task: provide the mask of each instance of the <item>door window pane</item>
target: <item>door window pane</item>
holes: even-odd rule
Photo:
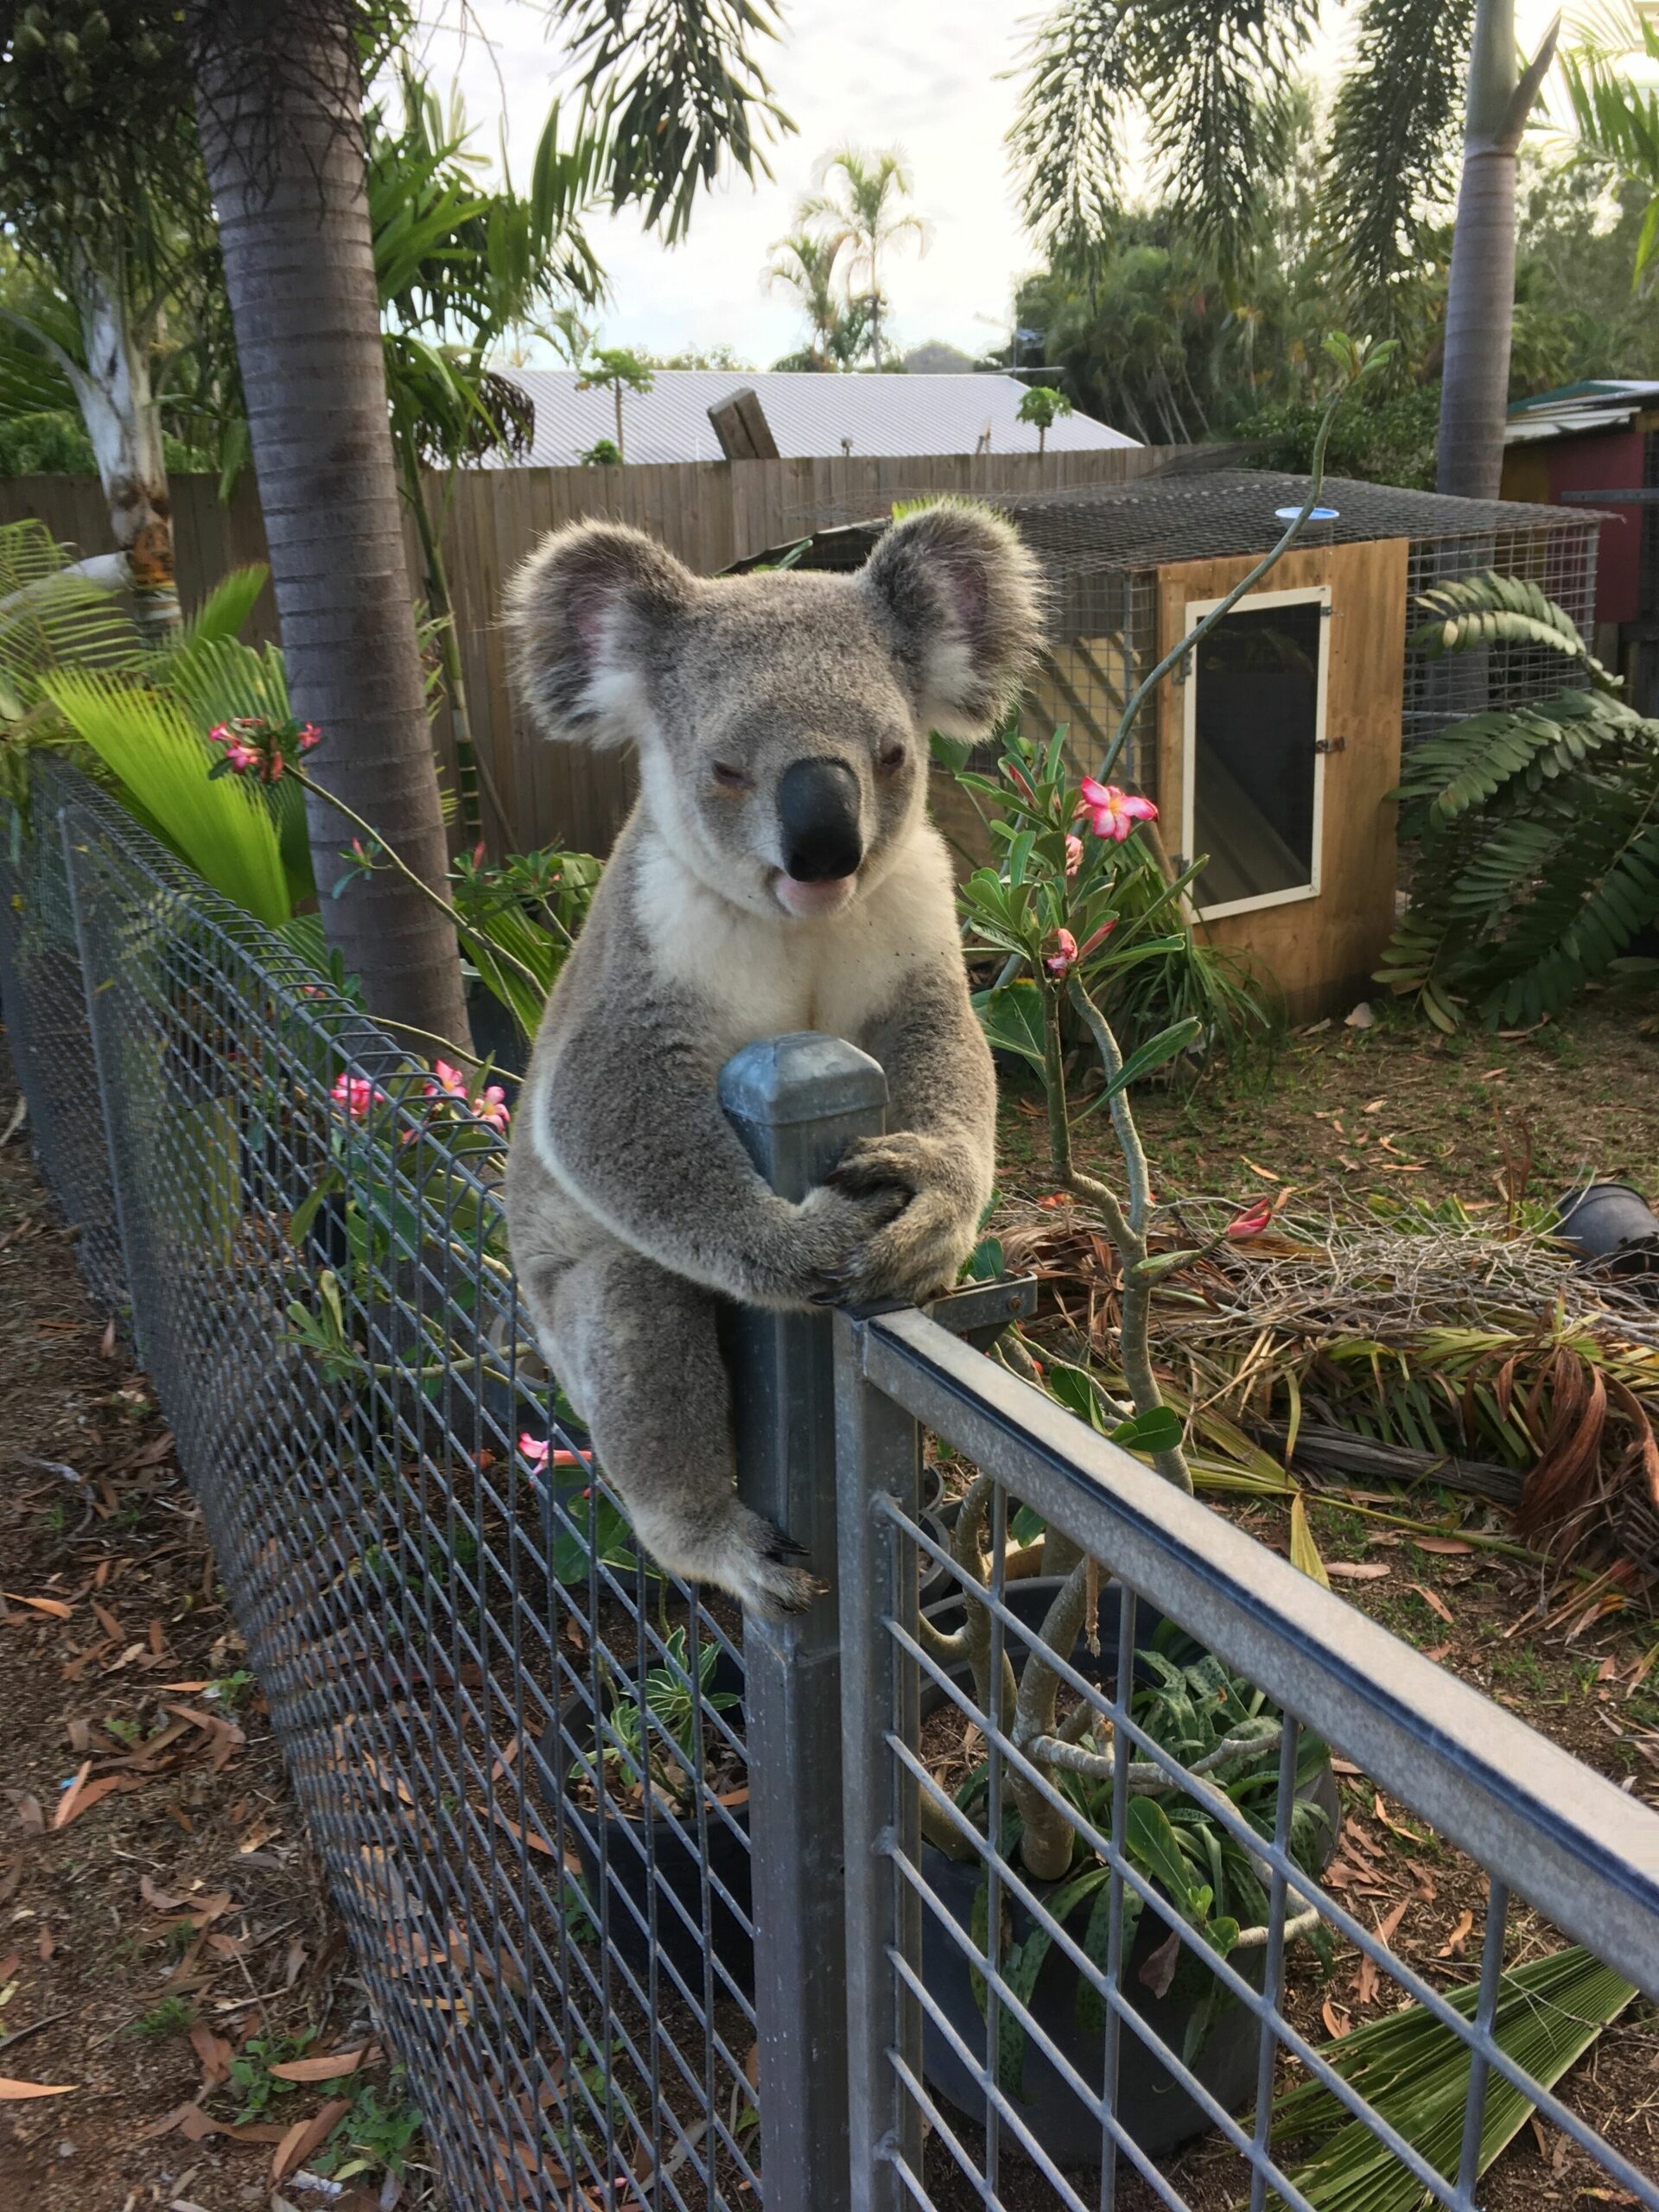
[[[1322,609],[1312,600],[1287,605],[1236,608],[1204,638],[1196,654],[1192,811],[1192,856],[1210,856],[1194,891],[1201,910],[1312,887],[1314,861],[1314,816]]]

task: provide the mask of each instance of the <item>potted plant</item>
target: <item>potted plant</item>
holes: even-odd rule
[[[1221,1800],[1262,1836],[1271,1837],[1277,1817],[1282,1721],[1263,1696],[1173,1624],[1145,1606],[1137,1613],[1131,1717],[1149,1738],[1202,1778],[1185,1788],[1136,1750],[1128,1766],[1123,1855],[1201,1942],[1258,1982],[1267,1942],[1268,1870],[1216,1816]],[[952,1634],[941,1633],[939,1608],[923,1625],[924,1640],[983,1713],[995,1716],[1076,1815],[1069,1819],[1008,1762],[1001,1851],[1025,1885],[1103,1973],[1107,1966],[1112,1901],[1110,1868],[1088,1833],[1112,1841],[1116,1752],[1110,1731],[1085,1700],[1059,1717],[1060,1673],[1010,1631],[999,1685],[990,1666],[990,1612],[971,1597]],[[925,1796],[923,1873],[937,1902],[976,1948],[996,1956],[1002,1976],[1084,2081],[1103,2079],[1105,2012],[1091,1980],[1006,1884],[992,1931],[988,1873],[971,1839]],[[1242,2104],[1255,2091],[1258,2026],[1201,1958],[1126,1882],[1122,1887],[1123,1996],[1224,2107]],[[1061,1583],[1009,1582],[1004,1603],[1076,1671],[1113,1692],[1122,1593],[1085,1560]],[[1063,2166],[1099,2163],[1100,2123],[1006,2005],[996,2023],[996,2078],[1049,2152]],[[1119,2036],[1118,2114],[1146,2152],[1160,2155],[1209,2126],[1204,2110],[1131,2030]],[[923,1974],[931,1997],[969,2050],[986,2049],[988,1992],[958,1939],[935,1910],[924,1922]],[[1289,1847],[1299,1865],[1316,1872],[1333,1849],[1339,1802],[1325,1746],[1306,1735],[1299,1743]],[[983,2114],[980,2085],[944,2031],[930,2018],[925,2027],[925,2069],[931,2083],[970,2118]],[[977,1484],[964,1501],[953,1554],[982,1584],[989,1564],[976,1556],[990,1486]],[[987,1833],[989,1766],[979,1758],[955,1789],[954,1802],[966,1826]],[[1317,1914],[1292,1902],[1288,1936],[1325,1946]],[[951,1702],[937,1684],[923,1695],[924,1719]]]

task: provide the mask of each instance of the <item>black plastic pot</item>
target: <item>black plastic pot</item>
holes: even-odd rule
[[[1557,1234],[1588,1261],[1601,1264],[1608,1273],[1624,1276],[1659,1274],[1659,1219],[1639,1192],[1627,1183],[1609,1180],[1566,1193],[1557,1205]]]
[[[1211,2126],[1203,2109],[1131,2030],[1120,2029],[1117,2109],[1122,2122],[1148,2156],[1163,2155]],[[1103,2140],[1099,2123],[1033,2037],[1027,2036],[1020,2117],[1061,2167],[1098,2166]],[[1028,2005],[1035,2019],[1084,2082],[1103,2079],[1103,2035],[1080,2028],[1077,2020],[1077,1969],[1057,1944],[1039,1973]],[[924,1920],[923,1973],[928,1992],[969,2050],[983,2054],[987,2026],[973,1988],[965,1953],[936,1912],[929,1910]],[[1190,2071],[1224,2108],[1236,2109],[1255,2094],[1259,2026],[1244,2007],[1235,2005],[1220,2012]],[[1146,1911],[1125,1962],[1122,1986],[1128,2003],[1166,2046],[1179,2054],[1198,1999],[1174,1994],[1158,1999],[1140,1978],[1141,1967],[1170,1933],[1158,1915]],[[979,2082],[931,2017],[924,2028],[924,2069],[930,2084],[969,2120],[982,2126],[986,2111]],[[944,1912],[970,1939],[976,1897],[983,1877],[980,1860],[959,1863],[930,1845],[923,1852],[923,1875]],[[1081,1639],[1071,1656],[1077,1671],[1105,1683],[1115,1675],[1121,1592],[1109,1583],[1102,1588],[1097,1622],[1101,1656],[1096,1659]],[[1061,1582],[1057,1577],[1008,1585],[1007,1605],[1021,1621],[1037,1628]],[[1303,1794],[1327,1812],[1332,1848],[1340,1817],[1336,1779],[1327,1764]],[[1135,1618],[1137,1650],[1149,1646],[1162,1618],[1143,1601]],[[1023,1941],[1032,1927],[1030,1914],[1004,1889],[1014,1941]],[[1236,1968],[1259,1985],[1262,1954],[1237,1955]],[[925,1713],[946,1701],[938,1688],[922,1697]],[[1022,1665],[1018,1637],[1009,1636],[1007,1647],[1017,1674]],[[1058,1885],[1027,1884],[1040,1898]],[[948,1629],[950,1608],[939,1608],[934,1618]]]
[[[655,1910],[657,1953],[670,1961],[694,1993],[702,1986],[705,1947],[701,1935],[704,1875],[697,1848],[695,1808],[677,1821],[654,1812],[649,1819],[626,1812],[605,1796],[601,1810],[567,1809],[565,1835],[579,1862],[592,1916],[602,1927],[607,1907],[610,1941],[643,1982],[652,1961],[651,1922]],[[735,1986],[752,1995],[755,1984],[753,1941],[737,1914],[752,1911],[747,1802],[728,1808],[736,1834],[712,1811],[706,1820],[710,1937],[714,1955]],[[557,1722],[543,1732],[541,1751],[557,1787],[569,1775],[575,1756],[591,1757],[594,1742],[593,1714],[586,1700],[571,1699],[561,1707]],[[716,1692],[741,1694],[742,1671],[722,1650],[709,1686]],[[742,1709],[737,1706],[726,1714],[736,1734],[742,1735]],[[668,1901],[677,1898],[691,1924]]]

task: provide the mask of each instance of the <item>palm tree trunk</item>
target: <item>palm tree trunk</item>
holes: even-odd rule
[[[195,0],[196,92],[201,142],[219,231],[294,709],[325,732],[314,776],[367,820],[422,879],[442,893],[448,861],[423,692],[390,431],[367,204],[359,73],[346,9],[315,0],[272,9],[267,0]],[[456,938],[439,911],[388,869],[321,901],[329,939],[362,982],[372,1012],[466,1045],[467,1033]],[[348,832],[327,800],[308,795],[308,825],[318,883],[325,894],[339,876]]]
[[[1554,30],[1517,83],[1514,0],[1478,0],[1469,71],[1462,171],[1447,294],[1437,482],[1440,492],[1488,500],[1499,498],[1512,331],[1516,251],[1515,197],[1517,152],[1528,115],[1554,54]]]

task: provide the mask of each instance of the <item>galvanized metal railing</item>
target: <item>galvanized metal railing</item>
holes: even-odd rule
[[[212,894],[84,782],[48,772],[11,841],[0,909],[0,988],[37,1140],[99,1296],[130,1306],[387,2042],[407,2067],[452,2205],[804,2212],[1113,2206],[1128,2185],[1168,2205],[1322,2208],[1321,2187],[1272,2117],[1275,2092],[1317,2082],[1441,2204],[1471,2212],[1491,2097],[1520,2087],[1584,2187],[1659,2209],[1644,2082],[1654,2033],[1636,2005],[1552,2091],[1529,2081],[1503,2045],[1516,1960],[1576,1939],[1650,1996],[1659,1993],[1659,1817],[1103,1439],[976,1349],[1022,1301],[1018,1287],[978,1288],[925,1313],[733,1317],[744,1494],[804,1541],[832,1594],[797,1623],[764,1626],[651,1571],[519,1328],[499,1202],[499,1146],[285,944]],[[721,1096],[760,1171],[797,1195],[882,1113],[880,1069],[836,1040],[804,1037],[752,1047],[727,1070]],[[1451,2137],[1426,2156],[1333,2061],[1320,2006],[1365,1961],[1379,1990],[1425,2005],[1469,2056]],[[1272,1700],[1255,1739],[1272,1745],[1253,1818],[1224,1789],[1238,1755],[1185,1765],[1144,1723],[1154,1649],[1225,1664]],[[1410,1815],[1417,1863],[1478,1908],[1466,1968],[1358,1909],[1353,1810],[1380,1789]],[[1129,1847],[1144,1797],[1183,1820],[1200,1809],[1259,1875],[1262,1921],[1229,1949]],[[1039,1515],[1080,1599],[1065,1621],[1010,1572],[1017,1514]],[[1025,1859],[1020,1808],[1096,1882],[1087,1927]],[[1333,1820],[1319,1851],[1306,1847],[1303,1746],[1317,1737],[1347,1763],[1345,1807],[1323,1765],[1314,1791]],[[1182,2040],[1178,1977],[1209,1993],[1211,2033]],[[1042,1727],[1017,1702],[1030,1669],[1047,1667],[1055,1694]],[[1341,1982],[1326,1982],[1307,1944],[1316,1922],[1342,1947]]]

